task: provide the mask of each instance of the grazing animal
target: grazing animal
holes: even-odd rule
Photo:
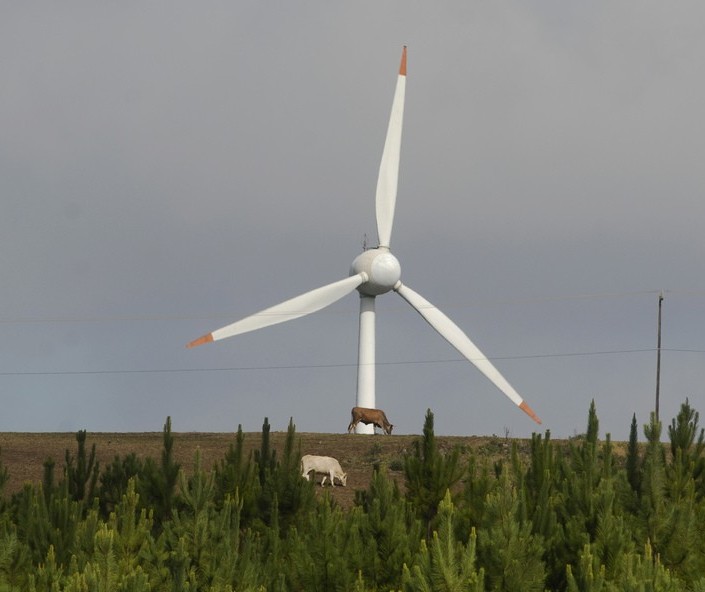
[[[312,455],[304,455],[301,460],[302,475],[307,481],[310,480],[309,474],[313,470],[315,479],[315,474],[322,474],[324,475],[321,481],[321,486],[323,486],[327,477],[329,477],[332,486],[335,486],[335,479],[337,478],[343,486],[346,486],[347,478],[347,474],[343,472],[338,460],[332,457]]]
[[[359,407],[353,407],[351,411],[352,419],[348,427],[348,433],[352,432],[358,423],[371,424],[383,430],[387,435],[391,435],[394,426],[389,422],[384,411],[379,409],[375,409]]]

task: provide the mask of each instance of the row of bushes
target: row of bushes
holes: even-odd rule
[[[426,416],[422,435],[403,459],[404,488],[400,489],[381,466],[375,467],[368,489],[357,491],[354,508],[343,511],[327,493],[316,497],[313,484],[300,477],[300,451],[292,421],[280,455],[270,446],[268,420],[264,422],[260,447],[246,456],[241,428],[223,457],[211,467],[203,468],[197,451],[188,477],[174,459],[170,419],[164,425],[162,458],[117,457],[100,471],[94,449],[86,449],[86,431],[78,431],[75,455],[67,451],[59,479],[55,478],[55,462],[47,459],[42,479],[9,498],[0,496],[0,591],[98,592],[280,590],[373,590],[632,591],[705,591],[705,435],[698,425],[699,417],[687,400],[668,428],[668,443],[661,443],[662,425],[653,417],[644,428],[645,442],[640,444],[634,416],[626,457],[617,457],[609,436],[600,441],[595,406],[591,405],[585,437],[561,444],[551,441],[549,432],[532,436],[528,454],[519,454],[516,445],[508,459],[493,462],[473,455],[461,463],[458,449],[443,453],[436,444],[431,411]],[[0,493],[8,476],[0,458]]]

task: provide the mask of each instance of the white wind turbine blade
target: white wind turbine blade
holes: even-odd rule
[[[315,312],[330,305],[356,289],[360,284],[367,280],[367,274],[361,273],[313,290],[261,311],[203,336],[187,344],[189,348],[219,340],[295,319]]]
[[[394,289],[439,333],[467,359],[471,362],[512,401],[540,425],[541,421],[529,406],[494,366],[455,323],[451,319],[413,290],[399,282]]]
[[[376,215],[378,232],[379,246],[389,247],[393,223],[397,190],[405,93],[406,77],[406,55],[407,49],[404,45],[396,88],[379,172],[376,194]]]

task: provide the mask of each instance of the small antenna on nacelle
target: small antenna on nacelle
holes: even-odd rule
[[[364,232],[362,246],[363,248],[363,252],[367,250],[367,234],[365,233]]]

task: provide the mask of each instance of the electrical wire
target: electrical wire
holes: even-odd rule
[[[356,367],[358,364],[343,363],[339,364],[315,364],[252,366],[211,368],[145,369],[121,369],[50,371],[14,371],[0,372],[0,376],[75,376],[82,375],[199,373],[282,370],[318,368],[335,368]],[[76,317],[18,317],[0,318],[0,324],[83,323],[126,322],[204,320],[208,319],[233,318],[233,314],[213,314],[209,315],[131,315]],[[527,304],[539,302],[610,299],[667,293],[671,295],[705,295],[703,290],[643,290],[605,293],[564,295],[467,304],[443,305],[446,309],[476,306],[519,304]],[[487,359],[496,360],[510,360],[619,355],[657,352],[656,347],[643,349],[632,349],[517,355],[511,356],[497,356]],[[453,359],[377,362],[377,366],[430,364],[438,364],[466,362],[464,358]],[[661,352],[684,353],[705,353],[703,349],[661,348]],[[353,314],[329,308],[329,314]]]
[[[212,368],[150,369],[133,369],[66,371],[22,371],[0,372],[0,376],[65,376],[123,374],[163,374],[198,373],[286,370],[294,370],[324,368],[340,368],[357,367],[357,363],[337,363],[335,364],[308,364],[253,366],[239,366]],[[576,357],[619,355],[656,352],[655,348],[608,350],[584,352],[572,352],[545,354],[536,354],[509,356],[499,356],[486,358],[492,360],[511,360]],[[401,361],[387,362],[377,362],[377,366],[415,365],[430,364],[467,363],[467,359],[461,358],[451,359]],[[687,349],[668,349],[662,348],[661,352],[692,353],[705,353],[705,350]]]

